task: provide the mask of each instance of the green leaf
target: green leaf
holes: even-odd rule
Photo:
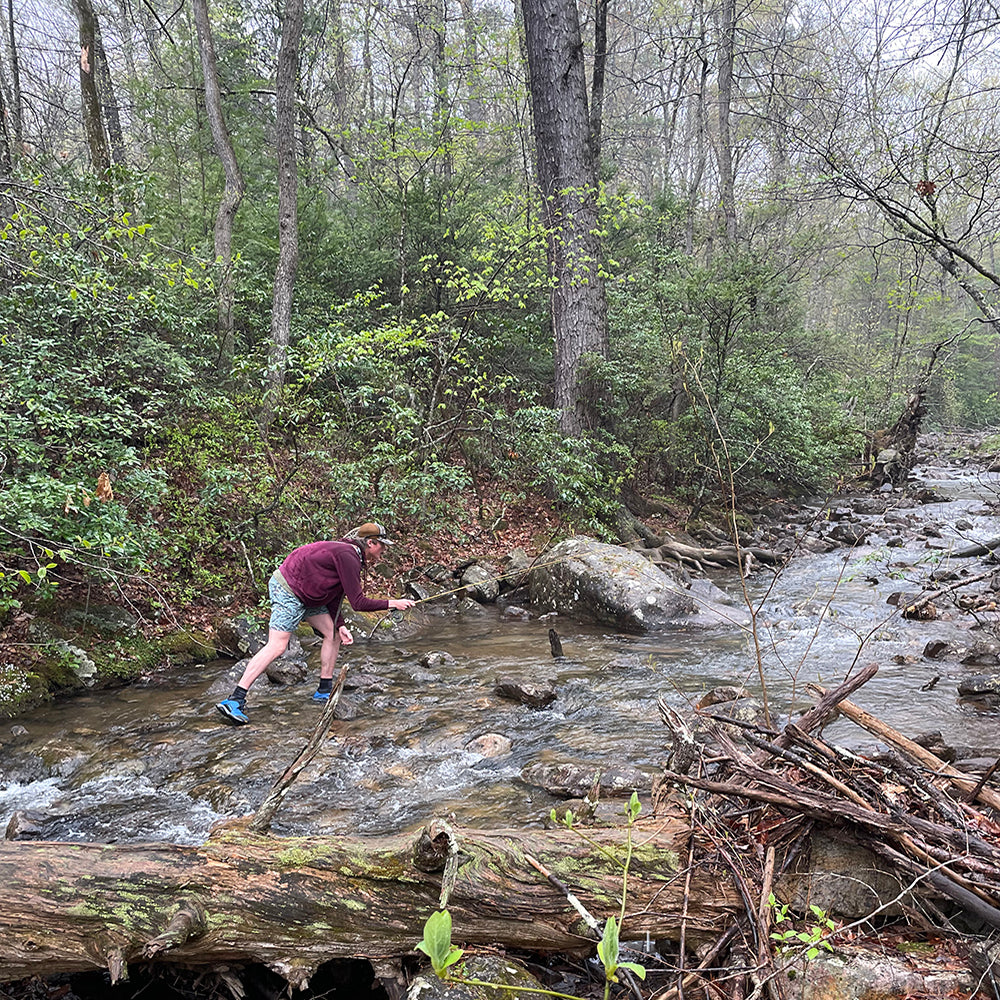
[[[460,959],[464,952],[451,943],[452,918],[447,910],[433,912],[425,923],[423,940],[416,945],[417,949],[424,952],[430,958],[433,970],[438,977],[444,979],[448,968]]]

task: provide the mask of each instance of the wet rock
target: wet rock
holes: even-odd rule
[[[294,634],[290,639],[286,652],[280,656],[267,667],[266,674],[268,681],[273,684],[284,685],[300,683],[306,679],[310,669],[307,663],[301,642]]]
[[[837,523],[829,533],[829,537],[840,543],[851,547],[862,544],[867,538],[870,532],[862,525],[854,523]]]
[[[542,788],[549,794],[559,798],[585,798],[594,788],[595,782],[599,781],[599,797],[621,798],[629,796],[634,790],[640,794],[649,791],[652,778],[635,768],[625,767],[606,768],[599,765],[568,762],[557,763],[540,762],[528,766],[522,772],[521,777],[527,784]]]
[[[44,836],[44,826],[45,818],[43,814],[24,810],[17,810],[11,816],[5,831],[5,841],[18,841],[40,839]]]
[[[500,589],[498,580],[499,572],[496,568],[487,563],[476,563],[467,567],[462,574],[460,581],[472,598],[482,604],[490,604],[495,603],[499,595]]]
[[[449,653],[442,651],[429,651],[420,657],[418,662],[424,667],[433,669],[443,666],[450,666],[456,663],[455,658]]]
[[[970,665],[988,667],[1000,666],[1000,647],[995,643],[976,640],[970,647],[968,651],[960,661],[963,665]]]
[[[955,522],[954,526],[956,530],[965,532],[973,530],[974,526],[971,522],[964,518],[960,518]]]
[[[407,1000],[495,1000],[498,995],[512,997],[545,993],[545,987],[522,964],[506,956],[470,954],[464,958],[464,977],[491,984],[500,984],[499,990],[495,985],[475,986],[442,980],[431,972],[421,973],[413,980],[406,995]]]
[[[8,742],[8,745],[15,745],[25,741],[29,734],[28,730],[22,725],[16,724],[10,727],[11,738]]]
[[[831,551],[837,547],[837,543],[811,534],[807,534],[798,542],[798,548],[803,551],[818,554],[823,554]]]
[[[958,689],[960,695],[969,697],[994,696],[1000,696],[1000,674],[987,674],[975,675],[965,678],[959,682]]]
[[[705,693],[697,703],[696,708],[700,710],[736,700],[744,696],[746,692],[740,687],[729,685],[720,685]]]
[[[946,744],[940,730],[927,733],[915,735],[913,741],[928,750],[940,759],[948,763],[954,762],[956,758],[956,750]]]
[[[530,574],[530,593],[532,602],[542,608],[627,629],[643,631],[676,623],[695,612],[695,601],[679,583],[638,553],[578,535],[553,548]]]
[[[524,682],[516,679],[505,678],[497,680],[494,690],[497,695],[506,699],[516,701],[529,707],[542,708],[552,703],[556,698],[556,692],[551,682],[545,683]]]
[[[956,768],[964,773],[977,776],[984,775],[997,764],[997,757],[963,757],[955,759],[954,764]]]
[[[506,591],[519,589],[528,583],[528,571],[532,562],[523,548],[518,547],[512,550],[506,558],[504,565],[504,575],[500,582],[502,590]]]
[[[928,659],[935,660],[940,660],[954,655],[957,651],[955,645],[945,640],[938,639],[927,642],[923,650],[923,656]]]
[[[504,609],[503,613],[503,617],[515,620],[529,620],[531,616],[529,612],[525,609],[515,605],[511,605]]]
[[[486,733],[470,741],[465,747],[466,751],[479,754],[488,758],[500,757],[510,753],[512,746],[512,741],[503,735],[495,733]]]

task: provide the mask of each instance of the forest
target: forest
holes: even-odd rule
[[[286,548],[375,517],[414,539],[445,531],[454,547],[499,540],[507,527],[544,509],[572,529],[614,539],[624,510],[698,512],[733,498],[819,494],[864,472],[908,397],[920,391],[928,426],[981,427],[1000,421],[997,379],[998,32],[1000,17],[989,3],[704,2],[664,3],[460,0],[285,0],[271,5],[172,0],[8,0],[0,17],[0,411],[0,625],[8,642],[23,639],[32,611],[69,586],[93,585],[170,609],[254,593]],[[20,684],[15,653],[0,662],[1,683]]]

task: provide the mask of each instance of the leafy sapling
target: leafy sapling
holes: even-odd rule
[[[423,951],[430,959],[434,973],[441,979],[447,979],[449,975],[448,971],[464,954],[463,950],[452,944],[452,917],[448,910],[439,910],[431,914],[424,926],[423,939],[416,945],[417,949]]]
[[[624,969],[636,974],[639,978],[644,980],[646,975],[646,969],[640,964],[628,961],[620,961],[619,925],[615,917],[611,915],[606,922],[602,939],[597,946],[598,955],[604,967],[605,975],[605,1000],[609,997],[611,983],[619,982],[617,974],[619,970]]]
[[[798,947],[803,947],[806,960],[814,960],[820,953],[821,949],[832,952],[833,948],[827,937],[829,933],[836,930],[836,924],[822,908],[815,904],[810,904],[810,910],[816,922],[807,925],[805,930],[796,930],[790,927],[772,932],[770,937],[777,942],[782,952],[788,952]],[[788,904],[779,904],[772,892],[768,897],[769,904],[773,909],[775,925],[791,921]]]

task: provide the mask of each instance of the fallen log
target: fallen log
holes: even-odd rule
[[[0,842],[0,981],[106,967],[113,982],[127,976],[129,964],[151,961],[189,965],[255,962],[265,964],[300,989],[323,962],[336,957],[396,958],[413,952],[427,918],[446,897],[457,942],[563,953],[593,950],[595,936],[557,887],[526,860],[526,854],[549,870],[600,920],[620,911],[627,841],[625,828],[587,828],[587,840],[572,831],[462,831],[457,838],[457,863],[445,867],[455,842],[432,823],[418,838],[276,838],[254,835],[243,820],[218,829],[200,846]],[[707,863],[678,874],[680,856],[687,858],[690,828],[684,815],[673,811],[634,824],[623,937],[677,938],[682,923],[678,915],[687,904],[685,931],[688,943],[716,935],[731,923],[741,901],[730,881]]]

